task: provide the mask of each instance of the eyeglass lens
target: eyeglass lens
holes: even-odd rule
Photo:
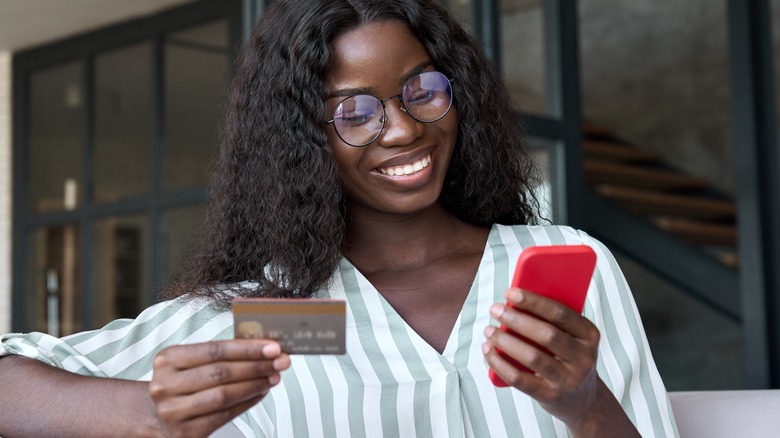
[[[356,95],[347,98],[340,103],[335,110],[333,122],[337,133],[342,140],[353,146],[365,146],[374,141],[380,134],[383,128],[385,116],[385,111],[382,101],[372,95]],[[435,122],[446,115],[452,103],[452,95],[450,83],[446,76],[439,72],[424,72],[411,78],[404,83],[400,97],[404,107],[408,114],[418,121],[426,123]]]

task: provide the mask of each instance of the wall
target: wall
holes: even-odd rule
[[[638,0],[582,0],[580,6],[583,109],[585,116],[611,129],[624,139],[642,148],[655,151],[665,158],[669,165],[706,179],[723,192],[733,193],[734,185],[729,54],[726,1],[690,0],[683,2],[649,2]]]
[[[0,333],[6,333],[10,331],[11,310],[11,211],[12,196],[11,181],[11,167],[12,161],[11,150],[11,52],[0,52]]]

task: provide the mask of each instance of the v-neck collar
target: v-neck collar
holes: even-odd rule
[[[381,304],[389,325],[398,324],[403,326],[410,335],[415,338],[416,344],[424,344],[430,352],[451,361],[457,349],[457,334],[460,329],[464,308],[477,298],[478,293],[480,272],[485,272],[486,264],[495,232],[498,233],[496,225],[492,225],[487,237],[480,261],[468,292],[464,300],[455,322],[448,337],[444,350],[440,353],[417,333],[389,303],[363,273],[352,264],[346,257],[342,257],[339,275],[341,276],[350,271],[354,273],[360,287],[356,290],[343,290],[348,302],[361,297],[361,301],[365,301],[366,297]],[[356,298],[354,294],[362,295]],[[364,295],[371,294],[370,298]]]

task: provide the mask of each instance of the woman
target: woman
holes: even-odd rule
[[[135,321],[116,321],[103,329],[58,340],[41,334],[7,335],[2,343],[5,352],[31,357],[82,375],[114,378],[82,377],[18,357],[0,359],[0,383],[6,392],[0,411],[0,435],[114,435],[135,434],[203,436],[213,433],[252,436],[614,436],[676,436],[666,394],[649,352],[633,302],[612,256],[598,242],[570,228],[529,226],[535,222],[532,169],[505,90],[476,43],[437,5],[429,1],[281,0],[274,2],[250,37],[236,75],[204,239],[183,278],[168,288],[169,300],[145,310]],[[287,356],[273,340],[233,340],[229,300],[238,296],[341,298],[348,302],[347,356]],[[508,289],[511,267],[523,247],[550,243],[591,245],[600,257],[583,316],[532,292]],[[554,358],[494,327],[501,322],[553,352]],[[497,347],[536,372],[521,373],[497,354]],[[488,366],[515,388],[498,389],[487,378]],[[535,316],[505,307],[505,300]]]

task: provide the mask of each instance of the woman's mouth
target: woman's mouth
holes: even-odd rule
[[[389,167],[378,167],[377,170],[384,175],[393,176],[402,176],[414,174],[429,166],[432,161],[430,154],[421,159],[405,165]]]

